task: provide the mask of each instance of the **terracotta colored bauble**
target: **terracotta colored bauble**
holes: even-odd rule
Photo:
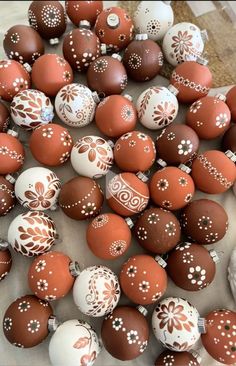
[[[68,62],[62,57],[56,54],[46,54],[39,57],[33,65],[32,70],[32,81],[36,88],[41,91],[45,93],[48,97],[55,97],[59,90],[64,86],[70,84],[73,80],[73,72]]]
[[[170,165],[178,165],[182,163],[187,163],[194,159],[198,151],[199,145],[199,140],[198,136],[194,130],[190,127],[183,124],[172,124],[162,131],[161,135],[157,137],[156,144],[157,156],[163,160]]]
[[[66,365],[67,364],[71,366],[78,366],[79,364],[85,366],[87,365],[92,366],[96,360],[97,357],[101,349],[97,335],[93,328],[86,322],[82,320],[72,319],[74,320],[69,320],[63,323],[57,328],[55,333],[53,334],[49,344],[49,355],[52,366]],[[68,1],[71,2],[79,2],[77,1]],[[85,1],[81,1],[82,4]]]
[[[90,22],[91,25],[94,25],[98,15],[100,14],[103,9],[103,1],[76,1],[68,0],[70,1],[65,1],[65,5],[67,14],[70,19],[74,25],[79,26],[80,21],[86,20]]]
[[[236,312],[229,310],[223,309],[211,311],[206,317],[206,333],[202,334],[201,338],[203,345],[207,351],[213,358],[219,362],[227,365],[231,365],[235,364],[236,358],[236,319]]]
[[[3,322],[3,331],[6,338],[10,343],[17,347],[22,348],[28,348],[33,347],[39,344],[47,337],[49,333],[48,324],[50,319],[53,315],[53,311],[49,303],[39,299],[32,295],[26,295],[17,299],[9,306],[4,315]]]
[[[138,219],[135,224],[134,231],[135,236],[139,244],[145,249],[158,254],[163,254],[169,251],[176,246],[180,239],[181,232],[180,225],[178,220],[172,212],[159,208],[150,208],[145,210]]]
[[[214,150],[209,150],[199,155],[194,161],[192,166],[192,170],[191,174],[195,184],[198,189],[206,193],[213,194],[218,194],[222,193],[226,191],[234,184],[236,177],[235,157],[233,153],[229,151],[227,155],[220,151]]]
[[[115,259],[123,255],[128,249],[131,243],[131,232],[127,222],[121,217],[115,214],[111,213],[106,213],[98,216],[88,225],[86,237],[88,245],[94,255],[102,259]]]
[[[161,266],[152,256],[141,254],[130,257],[127,262],[124,263],[121,269],[120,276],[120,282],[122,290],[127,297],[134,303],[144,305],[148,305],[154,303],[165,293],[167,286],[167,277],[166,272]]]
[[[138,113],[138,117],[142,125],[149,129],[156,130],[160,129],[168,125],[173,122],[177,115],[178,111],[178,102],[175,93],[176,90],[171,87],[167,88],[163,86],[154,86],[145,90],[138,98],[136,106]]]
[[[197,61],[186,61],[176,67],[172,73],[170,80],[170,82],[174,87],[178,89],[177,97],[179,102],[184,103],[192,103],[201,98],[207,95],[212,85],[212,74],[207,66],[207,61],[199,58]]]
[[[72,127],[83,127],[87,125],[93,121],[94,116],[96,107],[96,103],[98,103],[99,99],[96,93],[92,93],[90,89],[84,85],[75,83],[72,83],[61,88],[57,94],[55,100],[55,107],[58,117],[66,124]]]
[[[47,126],[41,126],[34,130],[29,140],[29,144],[31,152],[34,158],[42,164],[50,166],[56,166],[60,165],[64,163],[69,159],[71,150],[73,145],[73,140],[67,129],[57,124],[52,123]]]
[[[81,312],[92,317],[100,317],[108,314],[113,311],[117,304],[119,300],[121,291],[117,276],[110,269],[106,267],[101,265],[100,266],[92,266],[85,269],[79,274],[75,281],[73,289],[73,295],[74,301],[78,308]]]
[[[102,324],[101,336],[105,349],[115,358],[123,361],[135,359],[143,353],[148,345],[149,337],[149,329],[147,321],[145,317],[147,310],[141,306],[136,309],[130,306],[120,306],[115,308],[113,312],[106,317]]]
[[[134,173],[125,172],[115,175],[109,182],[107,188],[107,202],[110,207],[118,214],[122,216],[131,216],[141,212],[145,209],[149,201],[149,190],[147,184],[137,177]]]
[[[127,77],[126,70],[121,62],[121,58],[118,54],[114,54],[111,56],[101,56],[91,63],[88,69],[87,76],[87,83],[90,89],[95,90],[99,95],[104,96],[115,94],[121,94],[127,85]]]
[[[210,96],[203,97],[192,104],[189,109],[186,116],[186,123],[195,130],[199,137],[199,138],[208,140],[217,138],[219,136],[228,129],[230,123],[231,115],[230,111],[227,105],[224,101],[226,96],[219,94],[214,97]]]
[[[182,212],[181,219],[181,223],[182,229],[184,233],[191,241],[195,241],[196,243],[205,245],[214,243],[222,239],[225,235],[227,231],[228,227],[228,216],[226,212],[222,206],[218,203],[214,201],[207,199],[199,199],[191,202]]]
[[[149,39],[147,34],[137,34],[134,41],[131,42],[125,50],[123,60],[124,65],[126,69],[128,76],[132,79],[136,81],[145,81],[153,79],[159,72],[163,64],[163,55],[160,47],[153,40]]]
[[[163,346],[173,351],[181,352],[184,351],[188,351],[197,342],[200,337],[199,322],[199,314],[196,308],[185,299],[173,297],[162,299],[154,310],[152,317],[152,326],[154,334],[158,341],[160,341]]]
[[[102,100],[98,105],[96,109],[95,117],[95,121],[98,128],[104,135],[111,137],[119,137],[124,134],[133,130],[134,130],[137,120],[137,114],[136,109],[132,101],[132,97],[126,94],[124,95],[113,95],[109,96]]]
[[[59,1],[32,1],[29,7],[28,12],[28,18],[30,26],[34,28],[43,38],[49,40],[51,45],[59,43],[59,37],[64,33],[66,29],[66,25],[67,21],[65,11],[62,5]]]
[[[0,60],[0,97],[6,101],[11,102],[13,98],[19,91],[24,90],[29,88],[31,84],[30,75],[22,65],[18,62],[14,60]]]
[[[103,193],[98,183],[94,180],[90,178],[84,177],[75,177],[63,185],[61,191],[59,198],[59,204],[65,214],[71,218],[78,220],[83,220],[94,217],[98,215],[101,209],[104,200]]]
[[[0,216],[3,216],[7,214],[14,207],[16,202],[14,188],[14,182],[15,182],[14,178],[9,175],[5,176],[7,177],[0,176]]]
[[[8,109],[4,103],[0,102],[0,132],[6,132],[6,131],[8,127],[10,122],[10,117],[9,119],[10,114]]]
[[[5,250],[0,250],[0,281],[1,281],[7,276],[11,269],[12,263],[12,258],[11,253],[8,248]]]
[[[204,247],[200,245],[196,244],[186,243],[186,242],[178,245],[169,255],[167,261],[167,265],[166,269],[169,276],[176,285],[181,288],[188,291],[198,291],[210,285],[214,279],[216,270],[216,267],[215,263],[219,262],[219,258],[214,250],[209,251]]]
[[[229,129],[226,131],[224,135],[221,143],[223,151],[231,150],[232,152],[236,153],[236,125],[234,124],[232,125],[231,125]]]
[[[44,93],[37,90],[32,89],[28,89],[20,92],[14,97],[12,102],[10,106],[11,116],[15,124],[27,130],[31,130],[41,125],[45,125],[52,121],[54,115],[53,110],[53,106],[50,100]]]
[[[137,33],[147,33],[150,39],[157,41],[162,39],[168,30],[172,25],[174,20],[174,16],[173,11],[170,5],[168,3],[170,2],[158,1],[141,1],[134,15],[134,22]]]
[[[74,283],[74,279],[73,266],[75,272],[77,263],[72,261],[68,256],[61,252],[55,251],[52,252],[50,251],[39,256],[33,261],[29,269],[28,274],[28,280],[29,286],[31,290],[37,297],[41,299],[50,301],[59,299],[65,296],[71,289]]]
[[[232,120],[236,122],[236,109],[235,105],[236,95],[236,86],[235,86],[231,88],[226,95],[226,102],[230,110],[231,114]]]
[[[76,172],[80,175],[92,178],[99,178],[107,174],[113,163],[113,152],[112,148],[107,141],[102,138],[98,136],[86,136],[79,139],[75,144],[72,149],[71,154],[71,162],[72,166]]]
[[[133,131],[125,134],[120,137],[117,141],[114,148],[114,156],[116,165],[122,170],[132,172],[145,171],[151,168],[155,160],[156,154],[155,144],[150,136],[142,132],[137,131]]]
[[[17,138],[18,134],[14,131],[9,129],[7,133],[0,133],[0,174],[5,175],[5,174],[17,172],[23,165],[24,161],[25,154],[23,146],[19,140]]]
[[[29,26],[25,25],[15,25],[9,29],[6,33],[4,37],[3,44],[4,50],[6,54],[9,59],[14,59],[22,64],[27,63],[31,65],[40,56],[44,53],[44,45],[42,40],[39,34],[36,30]]]
[[[169,350],[165,350],[167,351],[162,352],[156,360],[155,362],[155,366],[167,366],[171,365],[172,366],[200,366],[201,364],[201,358],[195,351],[189,352],[177,352]]]
[[[149,185],[150,191],[150,195],[155,204],[169,210],[177,210],[187,205],[191,200],[195,192],[195,188],[193,180],[190,175],[180,168],[169,166],[157,171],[152,177]],[[184,165],[184,169],[186,168]]]
[[[8,241],[9,243],[15,251],[25,256],[31,257],[37,255],[39,255],[49,250],[55,242],[58,236],[54,222],[50,217],[42,212],[33,212],[29,211],[16,216],[11,223],[8,229]]]
[[[111,7],[103,10],[98,16],[95,25],[95,31],[101,42],[106,44],[111,50],[116,52],[121,50],[127,46],[133,38],[134,26],[132,20],[125,10],[119,7]]]

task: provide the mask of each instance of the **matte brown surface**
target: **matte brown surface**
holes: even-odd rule
[[[228,130],[225,133],[223,137],[221,145],[222,145],[222,149],[225,153],[228,150],[230,150],[235,153],[236,153],[236,125],[232,124]]]
[[[0,176],[0,216],[4,216],[5,215],[15,206],[16,200],[14,190],[14,185],[7,180],[2,176]]]
[[[10,272],[12,264],[12,258],[11,253],[8,248],[5,250],[1,250],[0,253],[0,281],[2,281],[7,275]]]
[[[236,121],[236,86],[233,86],[226,95],[226,102],[231,112],[231,116],[233,121]]]
[[[189,352],[176,352],[169,350],[165,350],[167,351],[162,352],[156,360],[155,362],[155,366],[169,366],[171,363],[171,366],[200,366],[200,364],[194,356]]]
[[[6,131],[10,121],[9,117],[10,115],[9,111],[5,104],[4,105],[1,101],[0,104],[0,132],[4,132]]]
[[[0,133],[0,150],[0,164],[0,174],[4,175],[6,174],[13,173],[17,171],[22,167],[24,160],[24,156],[25,154],[23,146],[19,140],[17,138],[10,135],[6,133]]]
[[[103,7],[103,1],[75,1],[71,0],[69,1],[65,1],[65,5],[67,14],[71,21],[77,26],[79,26],[79,22],[82,20],[86,20],[90,22],[91,25],[95,25],[94,24],[98,15],[102,11]]]

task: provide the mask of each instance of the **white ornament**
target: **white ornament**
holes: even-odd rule
[[[79,139],[75,144],[72,149],[71,154],[71,162],[72,166],[76,172],[80,175],[92,178],[99,178],[107,174],[113,163],[113,151],[111,147],[107,141],[102,138],[98,136],[86,136]]]
[[[170,86],[170,90],[163,86],[154,86],[145,90],[139,97],[137,101],[137,105],[138,117],[142,125],[150,129],[155,130],[163,128],[169,125],[176,118],[178,111],[178,102],[176,97]]]
[[[16,197],[22,206],[26,207],[31,210],[41,211],[49,209],[54,209],[56,205],[57,199],[60,191],[61,185],[60,181],[54,172],[46,168],[40,167],[34,167],[26,170],[20,174],[16,181],[15,186],[15,193]]]
[[[88,323],[81,320],[77,320],[73,319],[65,322],[58,327],[52,337],[49,344],[49,355],[52,366],[66,366],[64,365],[73,366],[92,366],[96,359],[101,349],[96,332],[93,329]]]
[[[228,269],[228,278],[235,303],[236,303],[236,248],[234,248],[231,254]]]
[[[134,15],[134,22],[137,33],[147,33],[149,38],[155,41],[162,39],[168,30],[173,24],[174,19],[174,15],[171,6],[163,1],[142,1],[139,5]]]
[[[73,289],[73,295],[74,301],[80,311],[85,314],[94,317],[100,317],[105,315],[113,311],[117,304],[119,300],[120,296],[120,287],[117,276],[108,268],[104,266],[100,265],[101,266],[92,266],[85,269],[79,274],[75,281]]]
[[[65,86],[60,89],[56,96],[55,101],[55,107],[58,117],[66,124],[72,127],[82,127],[87,125],[92,122],[95,112],[96,106],[96,102],[99,101],[94,93],[87,87],[81,84],[74,83]]]

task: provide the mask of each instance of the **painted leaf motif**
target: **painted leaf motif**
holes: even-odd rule
[[[86,347],[89,343],[89,338],[87,337],[82,337],[80,338],[74,343],[73,348],[80,349]]]
[[[83,355],[80,360],[81,364],[81,366],[86,366],[91,365],[92,361],[94,361],[96,358],[96,351],[93,351],[91,355],[87,354],[88,355]]]

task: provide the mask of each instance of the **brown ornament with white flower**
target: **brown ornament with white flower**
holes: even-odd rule
[[[195,351],[189,352],[186,351],[182,352],[177,352],[169,350],[166,350],[159,355],[155,362],[155,366],[201,366],[201,358]]]
[[[11,252],[8,250],[10,249],[5,249],[1,250],[0,248],[0,281],[1,281],[7,276],[11,269],[12,263],[12,259]]]
[[[15,182],[14,178],[8,175],[7,177],[0,176],[0,216],[4,216],[5,215],[15,206],[16,200],[14,190],[14,182]]]
[[[0,133],[0,174],[4,175],[7,174],[16,172],[23,166],[25,154],[23,146],[21,143],[17,138],[17,133],[9,129],[7,133]]]
[[[100,14],[103,9],[103,1],[88,1],[68,0],[70,1],[65,1],[65,5],[67,14],[70,19],[74,25],[78,26],[80,22],[80,21],[85,20],[89,21],[93,26],[99,14]]]
[[[9,111],[5,104],[3,104],[0,100],[0,132],[6,132],[7,129],[10,121],[10,118],[9,120],[10,115]]]

